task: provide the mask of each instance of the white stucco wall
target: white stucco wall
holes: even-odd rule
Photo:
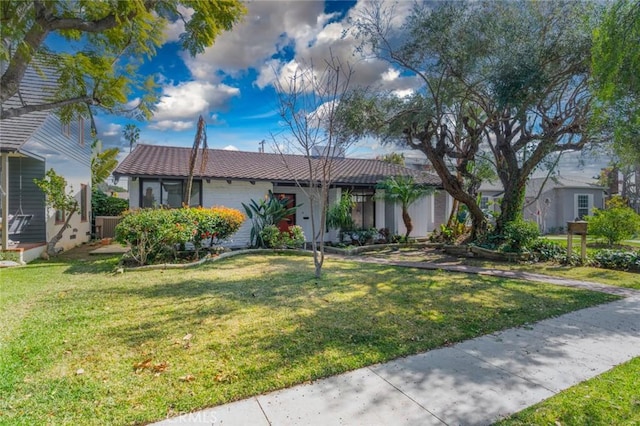
[[[413,223],[413,229],[409,237],[426,237],[434,228],[434,197],[432,193],[421,198],[409,206],[408,211]],[[402,219],[402,212],[401,207],[398,203],[396,206],[396,227],[398,234],[403,235],[406,233],[406,228]]]
[[[273,185],[269,182],[262,182],[258,181],[254,184],[244,181],[232,181],[229,183],[225,180],[211,180],[210,184],[203,180],[203,207],[223,206],[236,209],[240,211],[244,214],[244,209],[242,203],[248,204],[252,199],[257,201],[265,197]],[[230,247],[245,247],[249,245],[250,239],[251,221],[247,218],[239,230],[226,245]]]

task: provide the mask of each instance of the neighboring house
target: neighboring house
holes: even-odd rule
[[[593,208],[604,208],[605,193],[606,188],[591,182],[582,181],[575,178],[561,177],[559,178],[531,178],[527,184],[525,194],[524,219],[536,222],[542,233],[560,233],[566,231],[567,222],[582,219],[593,214]],[[481,207],[489,211],[498,211],[502,192],[501,185],[483,184],[480,189],[481,197]]]
[[[18,251],[25,262],[35,259],[44,251],[46,242],[57,233],[64,221],[66,212],[54,211],[46,207],[44,194],[34,183],[35,178],[41,179],[51,167],[68,181],[68,190],[73,190],[80,207],[70,222],[70,227],[56,247],[65,250],[89,240],[91,235],[90,209],[91,205],[91,143],[88,123],[81,121],[63,125],[53,111],[40,111],[0,121],[0,224],[2,232],[0,248],[4,250]],[[4,109],[29,104],[41,104],[56,85],[55,78],[47,74],[44,68],[40,74],[29,68],[21,84],[20,95],[12,98],[3,105]]]
[[[296,185],[296,181],[303,184],[308,177],[308,162],[306,157],[299,155],[284,155],[268,153],[219,150],[210,149],[207,156],[207,163],[201,173],[198,160],[192,188],[191,205],[209,207],[219,205],[238,209],[243,212],[242,203],[264,198],[268,191],[287,198],[301,206],[290,220],[290,224],[301,226],[308,240],[311,236],[310,203],[303,190]],[[329,203],[337,202],[344,190],[350,190],[356,205],[352,212],[357,227],[370,228],[388,228],[392,234],[403,234],[405,230],[402,220],[400,206],[391,204],[377,197],[376,185],[387,177],[397,175],[411,175],[420,183],[440,187],[440,179],[434,175],[377,160],[337,157],[332,159],[332,183],[329,193]],[[113,173],[115,178],[127,178],[130,207],[180,207],[186,183],[192,149],[176,147],[138,144]],[[440,224],[434,221],[434,195],[427,195],[409,207],[414,226],[413,237],[425,236]],[[245,246],[249,243],[250,221],[246,221],[233,239],[232,246]],[[336,239],[336,231],[327,232],[326,240]],[[319,212],[315,211],[314,217],[319,218]]]

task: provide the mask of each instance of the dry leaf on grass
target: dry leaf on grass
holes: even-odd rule
[[[138,372],[142,371],[142,370],[150,368],[152,364],[152,360],[153,359],[149,358],[141,362],[133,364],[135,365],[133,366],[135,371]]]
[[[189,374],[188,375],[180,377],[179,380],[182,381],[186,382],[190,382],[195,380],[195,377],[193,375]]]
[[[168,362],[164,361],[157,364],[153,365],[152,370],[153,371],[157,373],[164,372],[168,367]]]

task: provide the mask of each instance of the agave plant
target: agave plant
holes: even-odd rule
[[[278,225],[279,222],[295,212],[299,206],[287,207],[289,200],[288,198],[280,198],[275,196],[270,189],[267,196],[258,202],[252,199],[249,204],[241,203],[248,218],[252,221],[252,228],[250,234],[250,245],[253,247],[267,247],[261,236],[262,229],[270,225]]]

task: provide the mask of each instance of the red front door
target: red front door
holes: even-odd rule
[[[294,214],[289,215],[282,220],[277,224],[278,227],[281,232],[287,232],[290,226],[296,225],[295,216],[295,212]],[[287,203],[286,208],[292,208],[296,205],[295,198],[295,194],[277,193],[273,195],[280,200],[287,198]]]

